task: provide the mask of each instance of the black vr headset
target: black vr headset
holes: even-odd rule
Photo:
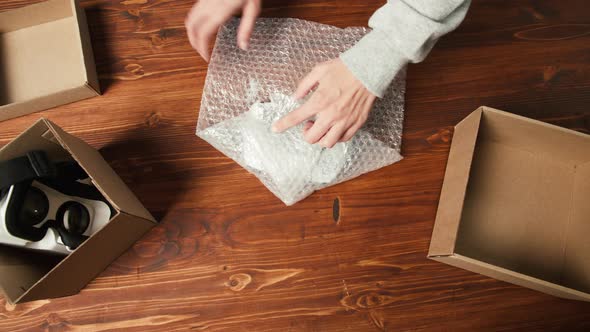
[[[75,162],[52,163],[44,151],[30,151],[27,155],[0,163],[0,243],[8,245],[63,254],[68,254],[74,250],[90,236],[99,230],[111,219],[115,211],[95,186],[91,184],[85,171]]]

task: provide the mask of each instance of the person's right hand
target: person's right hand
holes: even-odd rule
[[[237,38],[238,45],[241,49],[246,50],[254,27],[255,21],[260,12],[261,6],[261,0],[198,0],[190,11],[185,21],[185,25],[187,30],[189,40],[193,48],[208,62],[210,57],[209,50],[209,44],[216,34],[220,26],[223,24],[234,14],[242,10],[242,17],[238,31]]]

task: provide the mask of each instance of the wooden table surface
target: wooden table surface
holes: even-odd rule
[[[563,300],[426,259],[454,125],[480,105],[487,105],[590,134],[590,9],[587,1],[475,0],[463,26],[440,42],[424,63],[409,67],[402,162],[319,192],[292,207],[286,207],[253,176],[194,135],[207,64],[191,50],[182,24],[192,0],[84,0],[104,96],[0,123],[0,145],[4,145],[42,115],[102,150],[106,159],[161,223],[85,288],[79,295],[12,306],[0,300],[0,331],[281,331],[503,331],[590,331],[590,303]],[[371,13],[385,1],[324,0],[276,1],[266,1],[265,16],[291,16],[339,26],[365,25]],[[18,7],[36,0],[2,0],[0,10]],[[339,220],[333,218],[335,205],[339,208]]]

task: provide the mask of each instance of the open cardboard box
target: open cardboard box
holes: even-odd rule
[[[0,150],[0,162],[25,155],[30,150],[45,150],[52,161],[76,160],[89,176],[93,183],[116,210],[114,217],[98,232],[94,234],[72,253],[63,257],[51,256],[32,251],[0,245],[0,285],[8,302],[15,303],[66,296],[79,292],[82,288],[156,224],[155,220],[96,150],[81,140],[68,134],[52,122],[42,119]]]
[[[84,11],[75,0],[51,0],[17,9],[0,13],[0,121],[99,95],[99,86],[89,34]]]
[[[428,258],[563,298],[590,301],[590,136],[486,107],[481,107],[456,126],[449,157]]]

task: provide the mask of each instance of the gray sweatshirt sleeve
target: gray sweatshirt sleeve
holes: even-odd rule
[[[388,0],[387,4],[376,11],[369,21],[369,25],[373,30],[366,35],[353,47],[340,55],[340,58],[357,79],[359,79],[370,92],[379,97],[383,97],[386,90],[399,71],[408,63],[416,63],[422,61],[428,54],[436,42],[440,37],[453,30],[461,23],[465,16],[471,0]]]

